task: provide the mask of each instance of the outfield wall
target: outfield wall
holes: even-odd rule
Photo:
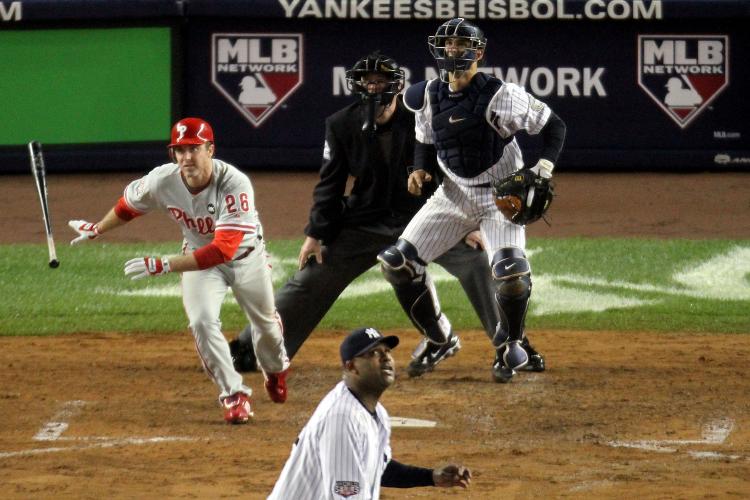
[[[7,102],[0,112],[0,172],[27,172],[24,143],[34,138],[46,144],[48,170],[145,170],[166,159],[164,147],[170,123],[181,116],[196,115],[209,119],[216,131],[219,156],[248,169],[318,168],[326,116],[350,102],[343,71],[374,48],[394,57],[406,68],[409,83],[436,76],[425,40],[444,19],[460,15],[474,20],[488,35],[485,71],[521,85],[547,103],[568,123],[568,137],[560,168],[633,170],[742,169],[750,168],[750,126],[745,118],[748,107],[744,94],[750,80],[748,64],[750,1],[694,0],[198,0],[181,1],[153,0],[30,0],[0,3],[0,45],[7,59],[0,67],[0,91]],[[532,162],[538,140],[522,137]]]

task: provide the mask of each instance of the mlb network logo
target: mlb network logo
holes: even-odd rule
[[[729,84],[729,38],[725,35],[638,35],[638,85],[683,129],[696,118],[718,95]]]
[[[256,127],[260,126],[303,82],[303,52],[302,47],[303,39],[301,34],[259,34],[255,33],[227,34],[219,33],[212,35],[212,83],[250,123]]]

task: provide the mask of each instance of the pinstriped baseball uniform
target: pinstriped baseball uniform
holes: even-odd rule
[[[268,500],[379,499],[381,477],[391,457],[390,440],[391,429],[388,413],[381,403],[377,403],[375,415],[371,414],[350,391],[342,380],[325,396],[300,434]]]
[[[255,205],[253,188],[248,177],[233,166],[213,158],[213,173],[210,183],[198,193],[191,193],[183,182],[178,165],[173,163],[157,167],[144,177],[131,182],[125,189],[124,199],[129,208],[137,212],[144,213],[154,210],[163,210],[178,224],[184,237],[183,253],[191,252],[212,242],[215,230],[236,230],[245,233],[232,261],[207,269],[182,273],[183,302],[195,340],[197,351],[207,372],[220,388],[220,399],[239,392],[251,394],[251,389],[243,384],[242,376],[234,370],[228,345],[221,331],[220,310],[227,288],[231,287],[238,303],[255,327],[254,345],[260,365],[268,372],[275,373],[285,370],[289,364],[283,342],[281,326],[274,304],[271,274],[262,238],[262,228]]]
[[[524,249],[526,244],[524,227],[511,223],[497,210],[490,184],[493,180],[505,177],[523,167],[523,157],[517,141],[514,137],[504,148],[503,153],[498,161],[473,178],[460,177],[450,170],[439,156],[438,163],[445,176],[443,183],[407,226],[401,237],[414,245],[424,262],[430,262],[456,244],[463,236],[478,226],[486,245],[486,251],[490,264],[496,251],[504,247],[516,247]],[[530,134],[538,134],[550,116],[551,111],[549,107],[529,94],[519,85],[504,82],[488,104],[484,118],[500,137],[507,138],[524,129]],[[429,88],[438,82],[432,79],[425,88],[424,104],[422,108],[414,111],[416,120],[415,131],[417,141],[427,144],[433,144],[432,129],[432,111],[428,94]]]

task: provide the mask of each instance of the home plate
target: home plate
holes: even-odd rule
[[[391,427],[401,427],[424,428],[429,428],[434,427],[438,424],[435,421],[401,417],[390,416]]]

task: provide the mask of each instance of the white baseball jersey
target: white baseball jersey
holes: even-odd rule
[[[219,400],[239,392],[252,395],[251,389],[244,385],[242,376],[234,368],[226,339],[221,331],[220,310],[227,290],[230,286],[237,302],[253,325],[253,343],[259,364],[265,372],[278,373],[290,366],[283,342],[282,326],[275,307],[271,272],[261,235],[262,230],[255,204],[253,188],[248,177],[236,168],[220,160],[213,159],[211,182],[198,193],[191,193],[182,178],[178,164],[171,163],[157,167],[144,177],[129,184],[124,191],[125,202],[133,210],[143,213],[158,209],[164,210],[179,226],[184,237],[183,252],[189,253],[212,242],[216,230],[236,230],[245,234],[231,261],[205,269],[181,273],[183,303],[199,356],[206,371],[220,389]]]
[[[486,244],[487,257],[490,264],[496,251],[505,247],[525,248],[525,228],[512,223],[496,209],[492,188],[488,186],[495,180],[506,177],[524,166],[522,153],[515,137],[505,147],[499,160],[474,178],[464,178],[454,174],[438,156],[438,163],[445,176],[443,182],[435,193],[409,223],[401,237],[413,244],[424,261],[430,262],[447,251],[467,234],[478,227]],[[526,92],[522,87],[512,83],[503,83],[487,105],[485,116],[487,122],[501,137],[506,138],[522,130],[538,135],[551,115],[551,109],[545,104]],[[427,144],[433,144],[432,113],[427,90],[434,83],[434,79],[426,85],[422,108],[415,111],[415,134],[418,141]]]
[[[262,233],[257,211],[255,207],[253,189],[248,177],[233,166],[213,158],[213,176],[210,184],[197,194],[191,194],[181,177],[178,164],[170,163],[157,167],[144,177],[129,184],[125,189],[124,196],[127,205],[134,210],[143,213],[156,209],[163,209],[180,227],[188,250],[193,251],[212,242],[216,230],[238,230],[244,232],[244,237],[235,255],[240,255],[255,244],[256,236]]]
[[[388,413],[379,402],[376,407],[375,415],[371,414],[342,381],[325,396],[300,434],[268,500],[379,499],[381,477],[391,457],[390,440],[391,429]]]

